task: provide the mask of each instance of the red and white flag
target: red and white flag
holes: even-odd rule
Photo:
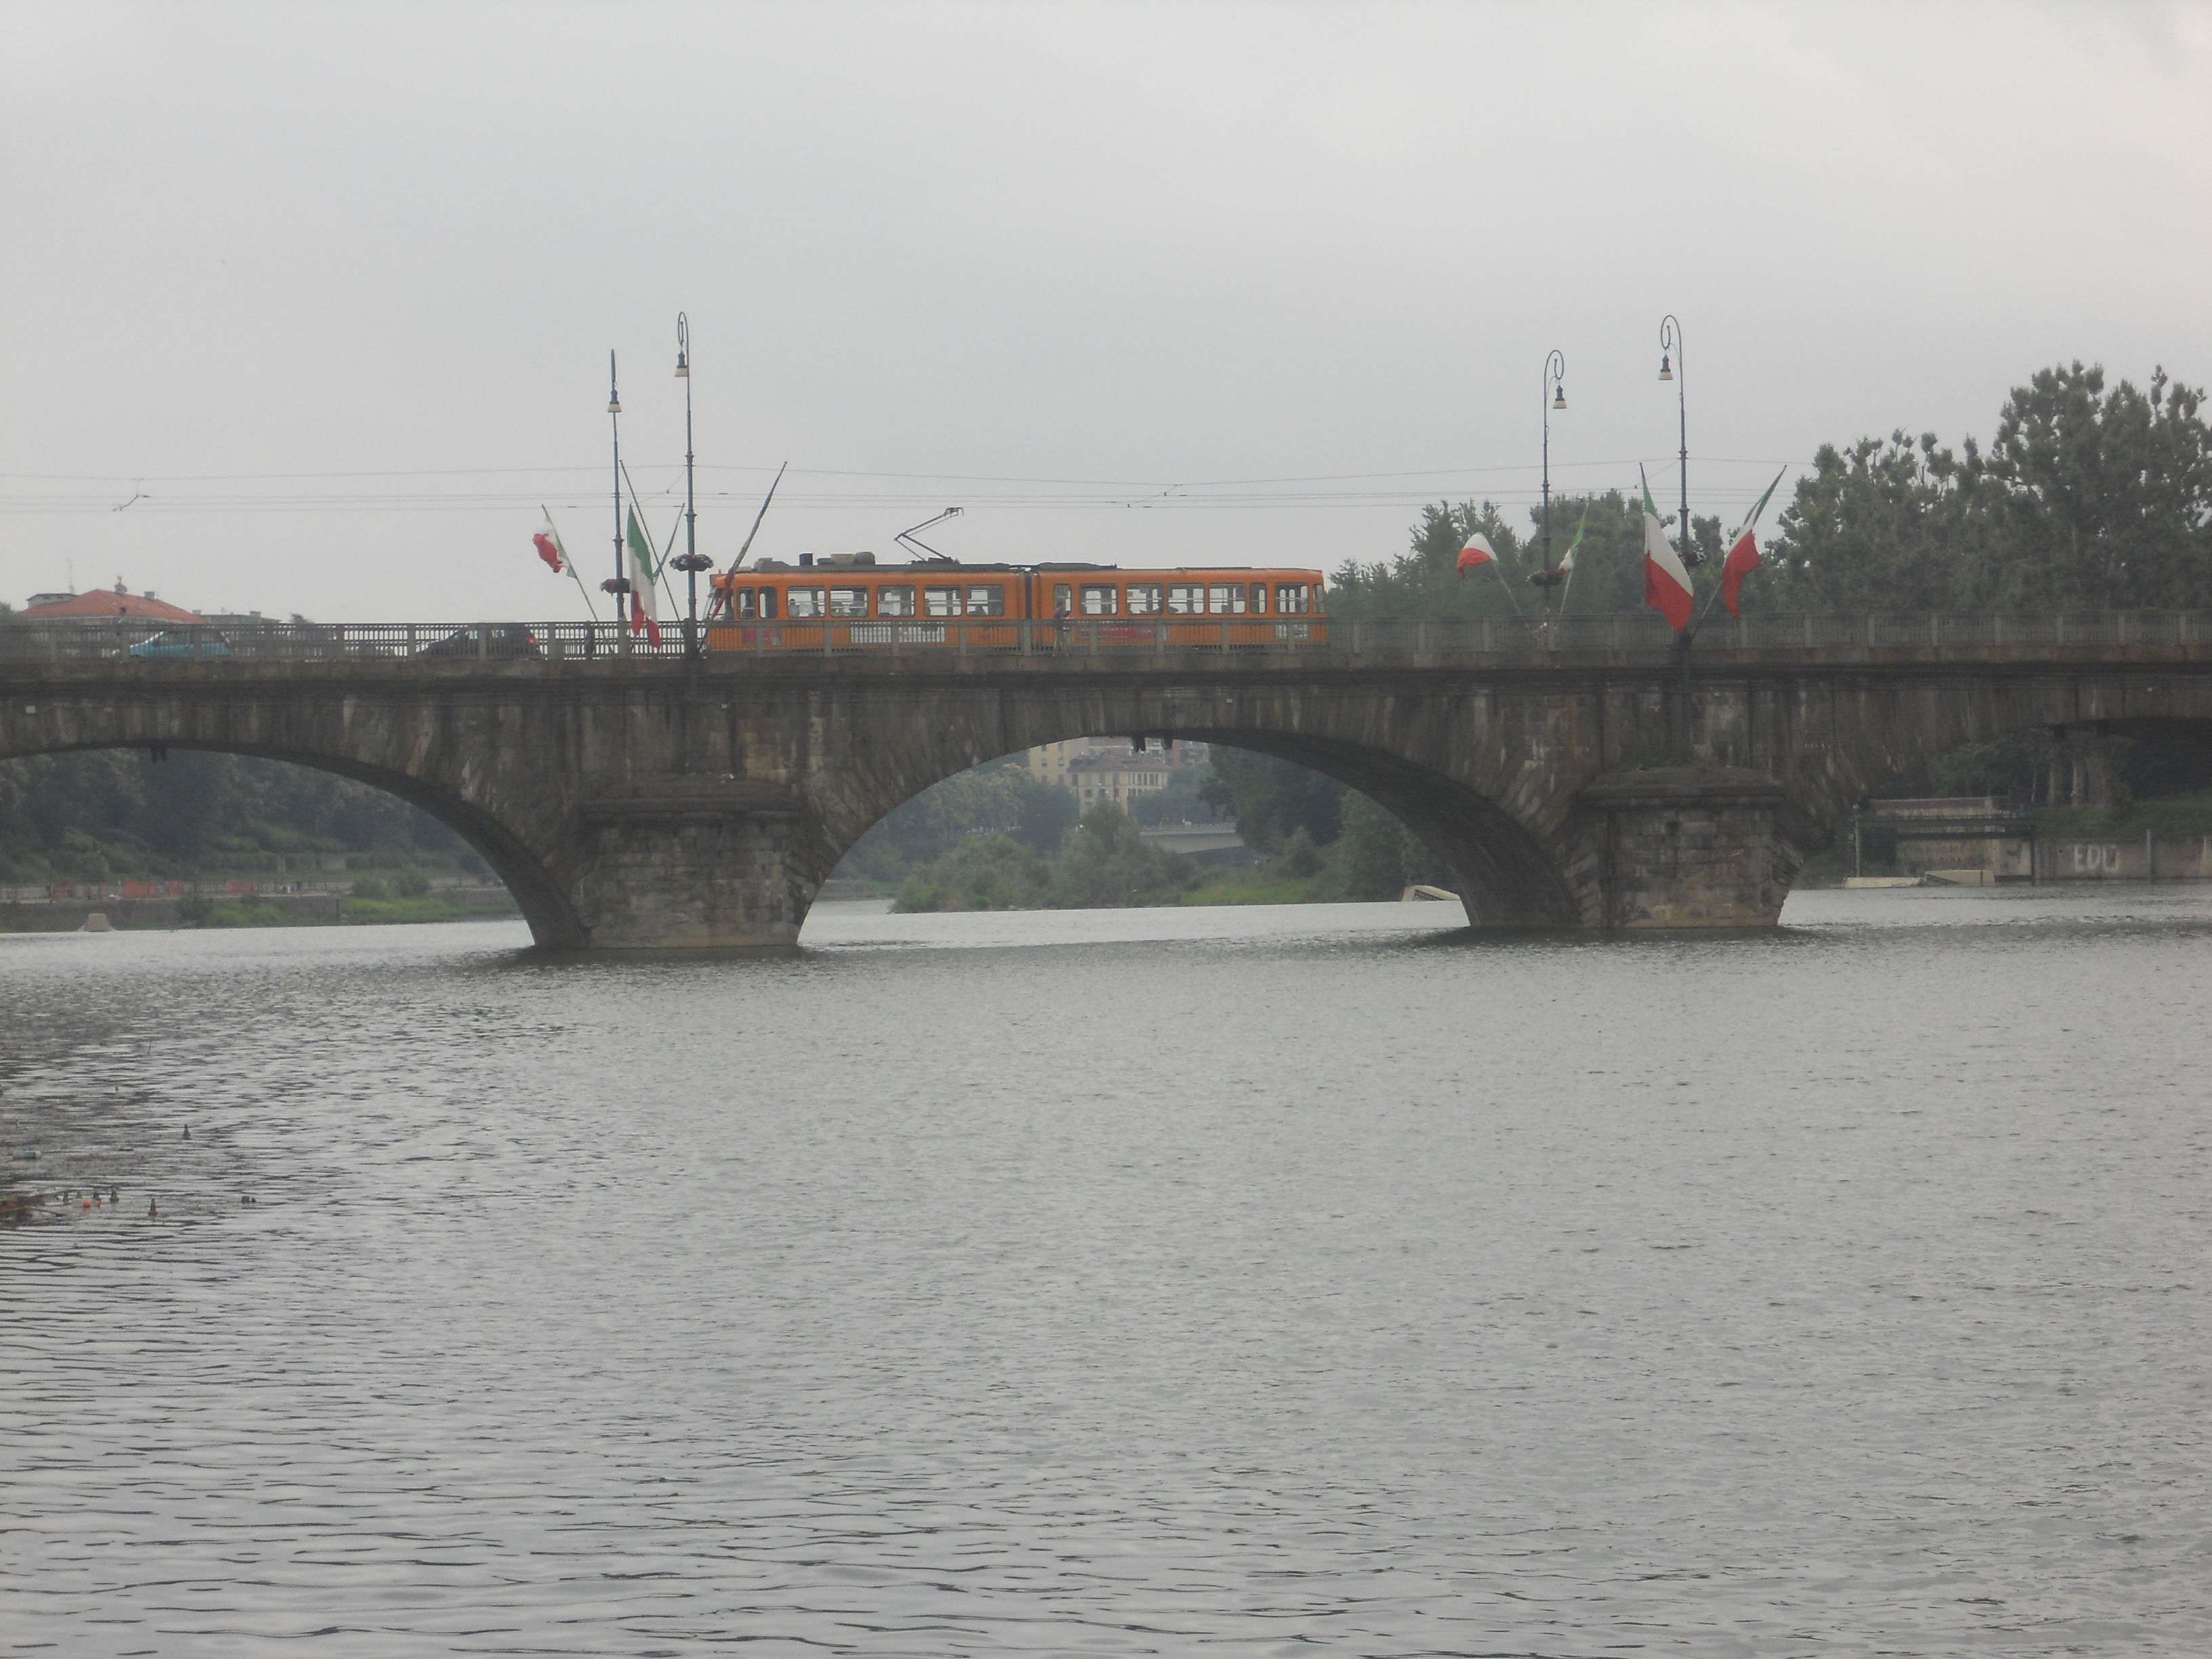
[[[1668,543],[1646,479],[1643,483],[1644,556],[1644,561],[1645,602],[1663,613],[1678,633],[1688,628],[1692,614],[1693,595],[1689,575],[1674,549]]]
[[[1462,578],[1469,569],[1496,563],[1498,556],[1486,535],[1478,532],[1469,535],[1457,557],[1456,567],[1458,574]]]
[[[1753,532],[1756,523],[1784,475],[1780,473],[1749,512],[1730,545],[1722,571],[1721,596],[1731,617],[1739,616],[1739,598],[1742,580],[1761,562]]]

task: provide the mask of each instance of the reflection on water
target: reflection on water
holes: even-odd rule
[[[1756,940],[1474,941],[1443,905],[896,917],[865,904],[821,907],[795,959],[626,963],[532,957],[520,925],[0,939],[0,1146],[16,1187],[119,1188],[124,1201],[0,1233],[0,1651],[237,1655],[310,1643],[341,1653],[747,1653],[2046,1654],[2203,1651],[2207,1646],[2208,1127],[2201,1065],[2212,893],[2139,888],[1799,895],[1783,933]]]

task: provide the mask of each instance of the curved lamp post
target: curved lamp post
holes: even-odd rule
[[[626,596],[631,592],[632,585],[624,574],[624,554],[622,502],[622,469],[619,447],[619,416],[622,411],[618,396],[616,352],[610,349],[610,398],[606,410],[610,416],[613,455],[614,575],[601,588],[612,596],[616,611],[617,650],[626,655],[631,648],[629,629],[629,607]]]
[[[696,625],[696,574],[712,567],[712,560],[697,553],[696,534],[696,496],[688,319],[683,312],[677,319],[678,352],[674,374],[684,381],[686,441],[686,554],[670,562],[687,576],[687,611],[685,647],[687,657],[696,658],[700,652]]]
[[[1662,382],[1672,380],[1677,385],[1680,427],[1680,518],[1681,556],[1686,568],[1694,568],[1701,561],[1693,544],[1687,498],[1686,380],[1682,367],[1685,358],[1681,331],[1678,319],[1670,313],[1662,318],[1662,359],[1658,378]]]
[[[1552,567],[1552,542],[1549,522],[1548,441],[1549,415],[1554,409],[1563,411],[1567,408],[1564,394],[1564,356],[1559,350],[1553,349],[1547,357],[1543,371],[1542,505],[1541,525],[1543,551],[1542,568],[1547,572]]]

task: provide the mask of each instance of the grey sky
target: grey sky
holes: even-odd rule
[[[1553,487],[1633,487],[1639,458],[1672,495],[1675,390],[1656,381],[1662,313],[1686,328],[1693,508],[1729,513],[1818,444],[1896,428],[1986,434],[2008,386],[2075,356],[2141,382],[2158,362],[2192,385],[2212,380],[2212,9],[2203,6],[1013,6],[110,5],[0,6],[0,598],[122,579],[189,605],[347,618],[576,615],[580,600],[530,554],[542,499],[596,580],[608,562],[606,350],[622,352],[625,451],[665,532],[683,450],[674,315],[693,325],[703,549],[726,561],[775,462],[794,465],[759,550],[874,547],[945,504],[969,509],[936,544],[963,556],[1334,564],[1398,552],[1421,500],[1486,495],[1520,510],[1536,495],[1541,362],[1563,349],[1571,410],[1553,422]]]

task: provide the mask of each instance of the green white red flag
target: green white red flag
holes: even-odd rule
[[[1643,489],[1644,555],[1644,562],[1645,602],[1663,613],[1678,633],[1688,629],[1692,614],[1693,594],[1689,576],[1674,549],[1669,544],[1647,483],[1638,470]]]
[[[563,574],[568,565],[565,551],[549,513],[545,518],[545,530],[533,534],[532,540],[538,555],[554,574]]]
[[[1739,595],[1743,579],[1761,562],[1754,536],[1754,527],[1784,475],[1780,472],[1751,509],[1731,543],[1722,571],[1721,596],[1731,617],[1739,616]]]
[[[1485,534],[1477,531],[1468,537],[1457,558],[1456,566],[1458,574],[1462,579],[1469,569],[1496,564],[1498,559],[1494,549]]]

